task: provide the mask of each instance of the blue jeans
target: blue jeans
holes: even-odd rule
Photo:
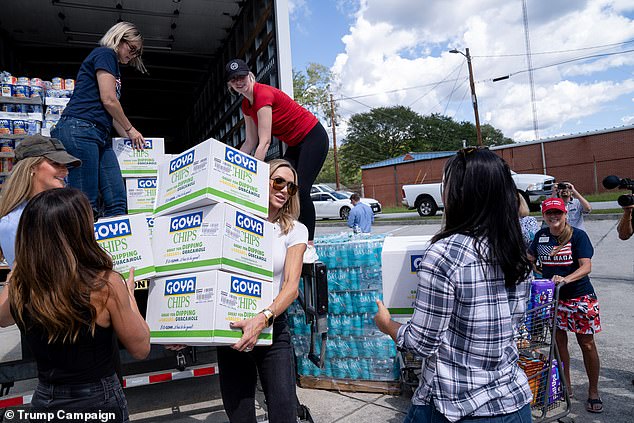
[[[295,385],[295,375],[294,352],[291,342],[290,331],[285,312],[275,320],[273,328],[273,342],[271,346],[257,346],[250,352],[239,352],[229,347],[217,347],[220,385],[224,408],[231,423],[256,423],[255,404],[255,394],[258,374],[259,374],[268,409],[268,421],[278,423],[297,423],[297,401]]]
[[[32,411],[47,412],[54,412],[57,417],[57,409],[66,412],[96,412],[100,410],[105,413],[115,413],[116,418],[107,420],[111,422],[129,422],[129,416],[127,402],[120,383],[116,375],[103,378],[97,382],[81,384],[65,385],[50,384],[40,381],[37,386],[31,401]],[[46,422],[59,421],[55,420],[45,420]],[[65,421],[61,418],[60,422]]]
[[[532,420],[530,405],[527,404],[519,410],[515,412],[507,414],[494,416],[468,416],[459,420],[458,423],[530,423]],[[412,405],[403,423],[449,423],[451,422],[433,406],[429,405]]]
[[[86,120],[73,117],[62,117],[51,132],[51,136],[60,140],[70,154],[82,160],[82,166],[69,170],[69,185],[80,190],[86,194],[97,217],[108,217],[126,214],[126,193],[124,183],[116,156],[112,148],[112,142],[109,132],[104,128]],[[99,204],[99,199],[103,204],[103,211]]]

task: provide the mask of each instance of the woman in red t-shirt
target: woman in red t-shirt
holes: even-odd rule
[[[240,150],[250,154],[260,160],[264,160],[274,135],[289,146],[283,158],[288,160],[297,171],[299,180],[300,215],[298,220],[309,229],[309,244],[313,241],[315,226],[315,210],[310,195],[310,190],[323,165],[328,152],[329,142],[327,133],[315,116],[277,88],[255,82],[255,77],[244,60],[232,59],[225,67],[227,83],[230,91],[243,96],[242,106],[246,127],[246,139]]]

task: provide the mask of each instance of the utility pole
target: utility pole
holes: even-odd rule
[[[340,186],[339,171],[337,153],[336,127],[335,113],[334,108],[334,101],[333,96],[334,95],[330,94],[331,116],[330,115],[331,121],[332,132],[333,140],[333,151],[335,171],[336,187],[336,191],[340,190]]]
[[[467,60],[471,92],[473,109],[474,109],[475,118],[475,122],[478,146],[482,146],[482,138],[480,124],[475,86],[472,66],[470,53],[468,48],[466,48],[466,55],[460,51],[455,49],[450,51],[450,53],[458,53],[463,55]]]

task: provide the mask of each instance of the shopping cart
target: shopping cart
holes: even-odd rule
[[[573,419],[566,417],[570,413],[571,405],[569,396],[564,379],[564,370],[555,341],[557,308],[559,293],[559,286],[556,286],[552,297],[548,298],[540,304],[528,309],[523,323],[517,331],[517,343],[520,356],[519,364],[528,377],[530,387],[534,398],[531,405],[534,423],[557,421],[563,423],[573,423]]]

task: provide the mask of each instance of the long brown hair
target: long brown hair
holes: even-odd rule
[[[82,329],[88,326],[93,334],[96,326],[96,309],[90,302],[90,293],[104,287],[107,282],[106,278],[112,270],[113,264],[109,255],[99,246],[94,237],[93,216],[89,201],[81,191],[71,188],[56,188],[39,193],[30,200],[22,214],[16,235],[16,258],[9,291],[10,302],[17,324],[26,331],[30,325],[38,325],[47,335],[49,343],[59,341],[74,343]]]
[[[571,225],[566,221],[561,233],[556,237],[557,239],[558,245],[551,250],[550,256],[554,256],[571,240],[573,233],[573,229]]]
[[[0,218],[6,216],[18,206],[29,198],[33,184],[33,173],[35,168],[46,159],[43,157],[29,157],[21,160],[14,166],[0,193]],[[0,246],[0,259],[4,259],[4,255]]]
[[[297,192],[296,195],[290,196],[280,210],[276,218],[280,225],[281,230],[283,234],[287,234],[293,228],[294,224],[293,222],[299,217],[300,211],[299,196]],[[270,176],[274,174],[280,167],[287,167],[293,172],[293,181],[296,185],[298,181],[297,171],[296,171],[289,162],[283,159],[274,159],[269,162],[270,170]]]

